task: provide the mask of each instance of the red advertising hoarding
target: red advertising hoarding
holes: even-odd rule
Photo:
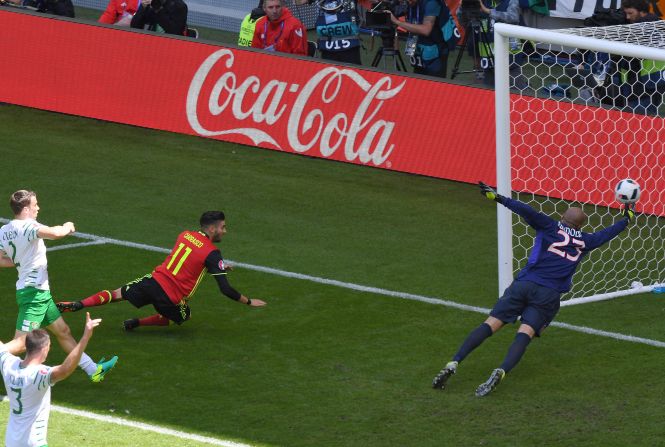
[[[7,36],[22,36],[0,53],[1,64],[20,74],[0,83],[0,101],[134,125],[213,138],[267,148],[400,171],[467,181],[483,178],[490,182],[494,179],[494,104],[492,91],[467,88],[426,80],[330,65],[315,61],[216,46],[204,43],[4,11],[0,11],[0,34]]]
[[[0,66],[13,75],[4,77],[0,85],[0,101],[115,122],[199,136],[357,164],[472,183],[480,180],[495,184],[495,141],[494,98],[493,91],[356,68],[329,65],[320,61],[225,47],[194,41],[5,10],[0,10],[0,35],[6,43],[0,53]],[[575,136],[589,134],[585,114],[594,113],[590,107],[535,98],[519,99],[515,113],[525,113],[527,128],[514,127],[513,190],[560,195],[568,199],[605,204],[613,204],[612,185],[621,178],[631,176],[642,182],[645,192],[639,210],[663,215],[665,155],[660,142],[665,141],[664,119],[644,117],[632,120],[620,111],[607,111],[607,120],[598,126],[599,139]],[[642,152],[643,145],[630,146],[631,138],[640,138],[661,148]],[[617,166],[611,175],[598,169],[601,165]],[[544,151],[555,155],[537,158],[528,156]],[[616,122],[630,123],[628,128],[617,128]],[[572,113],[576,120],[563,119]],[[641,170],[645,164],[651,172]]]

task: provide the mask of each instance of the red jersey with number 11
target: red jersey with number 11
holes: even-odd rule
[[[206,259],[211,252],[219,249],[203,233],[196,231],[184,231],[178,237],[172,250],[163,263],[154,270],[152,275],[169,297],[173,303],[177,304],[183,299],[188,299],[193,295],[206,270]]]

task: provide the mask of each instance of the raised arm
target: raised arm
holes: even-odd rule
[[[528,225],[537,230],[546,228],[557,223],[553,219],[546,215],[535,210],[525,203],[500,195],[491,187],[479,181],[480,193],[488,199],[493,200],[501,204],[524,219]]]
[[[54,384],[67,378],[75,370],[79,363],[82,355],[95,328],[101,323],[102,319],[91,319],[89,312],[86,312],[86,321],[84,333],[78,343],[61,364],[52,368],[51,373],[51,384]]]
[[[38,237],[44,239],[48,239],[52,240],[59,239],[63,238],[68,235],[75,232],[75,225],[71,222],[67,222],[61,225],[52,227],[44,226],[39,227],[37,233]]]

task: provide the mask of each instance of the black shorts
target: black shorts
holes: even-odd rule
[[[174,304],[156,280],[149,274],[122,287],[121,291],[122,297],[138,308],[151,304],[159,314],[180,325],[185,321],[190,319],[191,313],[189,306],[183,301],[178,304]]]
[[[499,299],[490,313],[490,316],[494,317],[505,323],[514,323],[520,317],[521,323],[529,325],[539,337],[544,329],[550,324],[558,312],[560,305],[560,293],[555,290],[527,281],[521,281],[515,280],[505,291],[503,296]]]

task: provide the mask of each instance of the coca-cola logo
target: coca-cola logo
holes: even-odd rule
[[[322,157],[329,157],[342,147],[345,160],[380,166],[389,158],[394,149],[391,139],[396,122],[380,119],[379,114],[385,102],[396,96],[404,87],[406,80],[394,87],[392,78],[386,75],[372,84],[356,71],[347,68],[328,66],[317,72],[304,85],[272,79],[264,83],[254,74],[241,80],[232,70],[235,58],[232,50],[220,49],[209,56],[196,71],[188,90],[186,109],[187,119],[192,129],[201,136],[242,135],[250,139],[254,145],[269,144],[280,150],[285,150],[280,142],[287,142],[289,148],[298,153],[306,153],[312,149],[318,149]],[[272,135],[258,126],[270,129],[281,120],[287,120],[286,137]],[[331,106],[337,101],[343,101],[343,111],[336,112]],[[234,128],[229,128],[229,114],[222,115],[228,108],[235,121]],[[247,120],[248,126],[237,126]],[[355,109],[352,116],[346,112]]]

